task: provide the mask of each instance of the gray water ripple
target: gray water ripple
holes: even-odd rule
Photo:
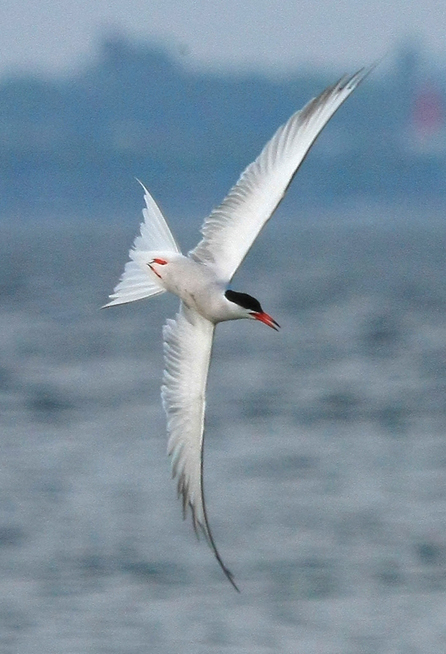
[[[166,456],[165,427],[159,397],[162,368],[161,325],[176,309],[176,302],[165,297],[107,311],[98,310],[118,278],[133,236],[130,227],[91,223],[0,226],[0,419],[2,424],[0,491],[0,651],[22,654],[49,652],[189,653],[294,652],[333,654],[446,652],[446,405],[445,400],[446,342],[444,262],[446,227],[424,214],[392,221],[392,210],[382,208],[360,224],[332,219],[269,231],[249,256],[233,287],[256,295],[283,327],[279,335],[248,322],[218,327],[209,383],[205,481],[210,519],[221,553],[243,591],[238,597],[226,583],[205,543],[196,541],[188,520],[183,524]],[[380,218],[388,210],[388,225]]]

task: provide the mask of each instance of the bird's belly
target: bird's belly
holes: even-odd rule
[[[207,285],[200,288],[188,289],[183,289],[183,292],[178,294],[180,298],[189,308],[194,310],[203,317],[212,322],[215,323],[220,321],[218,302],[216,302],[217,294],[211,290]]]
[[[220,322],[220,312],[219,301],[222,294],[222,290],[216,281],[212,273],[201,265],[193,262],[187,261],[176,267],[175,271],[172,265],[168,274],[162,279],[166,290],[176,295],[190,308],[196,311],[205,318],[213,322]]]

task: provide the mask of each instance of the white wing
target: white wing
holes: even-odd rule
[[[231,573],[224,564],[214,542],[207,518],[203,488],[203,444],[206,385],[213,341],[214,325],[194,311],[182,304],[179,312],[174,319],[168,319],[163,329],[165,366],[162,390],[162,402],[167,415],[168,445],[168,454],[172,456],[172,472],[174,477],[178,475],[178,493],[183,498],[183,515],[186,516],[188,505],[191,509],[193,525],[198,536],[200,530],[205,536],[225,574],[234,586],[238,590]]]
[[[360,71],[351,77],[345,76],[336,84],[328,88],[291,117],[288,122],[280,127],[255,161],[248,166],[220,206],[215,209],[205,221],[201,230],[204,239],[188,254],[197,261],[213,264],[223,279],[229,281],[245,257],[256,237],[269,219],[283,197],[290,183],[312,145],[323,128],[336,111],[371,70]]]

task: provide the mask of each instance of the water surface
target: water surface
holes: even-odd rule
[[[116,226],[103,223],[3,225],[0,229],[0,406],[1,436],[0,515],[0,652],[21,654],[62,653],[176,654],[304,652],[310,654],[428,653],[446,651],[446,321],[446,225],[429,211],[404,216],[394,208],[369,208],[342,220],[336,211],[272,227],[262,236],[234,282],[234,289],[254,294],[283,327],[279,334],[249,321],[219,325],[209,383],[205,475],[209,515],[218,547],[243,592],[238,596],[224,578],[205,542],[197,542],[189,522],[183,523],[165,452],[165,426],[159,396],[162,367],[161,326],[177,309],[177,301],[166,296],[99,312],[120,275],[136,225]],[[192,243],[196,225],[182,227]]]

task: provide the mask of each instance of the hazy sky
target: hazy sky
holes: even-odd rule
[[[99,36],[106,28],[118,28],[129,34],[167,44],[191,65],[288,71],[304,64],[314,64],[337,69],[349,69],[374,61],[407,39],[417,39],[433,58],[446,59],[446,0],[156,0],[1,0],[0,45],[0,75],[8,70],[26,69],[53,72],[69,71],[95,55]]]

